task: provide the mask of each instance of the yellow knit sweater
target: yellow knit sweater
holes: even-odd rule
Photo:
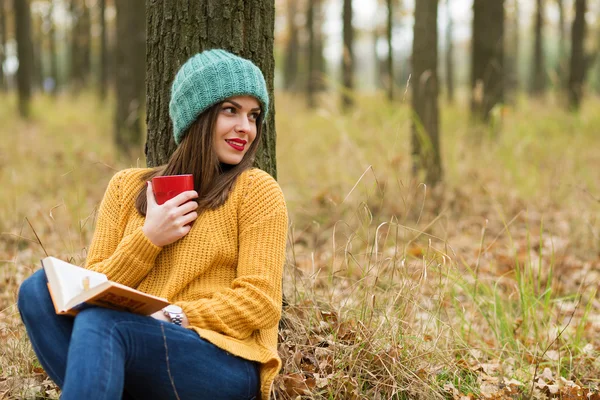
[[[145,217],[139,215],[134,205],[136,196],[145,183],[140,177],[149,170],[137,168],[120,171],[112,178],[99,208],[96,226],[85,267],[104,273],[112,280],[154,295],[166,298],[172,303],[182,307],[192,328],[203,338],[234,355],[261,363],[261,393],[263,399],[268,399],[272,383],[281,366],[277,351],[277,328],[281,313],[282,300],[281,285],[287,234],[287,210],[281,189],[273,178],[260,169],[251,169],[240,175],[226,202],[220,208],[201,213],[186,236],[168,246],[156,247],[142,232]]]

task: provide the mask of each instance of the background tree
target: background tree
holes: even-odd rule
[[[388,48],[386,71],[387,78],[386,83],[388,100],[393,102],[394,96],[394,74],[393,51],[393,45],[392,38],[394,15],[394,0],[387,0],[387,16],[386,33],[386,37]]]
[[[506,10],[505,21],[505,35],[506,39],[505,44],[504,65],[505,75],[505,100],[508,102],[515,102],[516,94],[519,88],[519,70],[520,58],[519,56],[520,46],[519,42],[521,38],[520,35],[519,0],[513,0],[509,3],[513,6]]]
[[[453,103],[454,99],[454,64],[453,55],[454,51],[453,38],[453,21],[451,9],[451,0],[446,0],[447,23],[446,34],[446,55],[445,59],[446,65],[446,75],[447,97],[449,103]]]
[[[274,106],[273,86],[274,70],[274,59],[273,54],[275,9],[273,0],[245,0],[244,8],[217,0],[208,0],[201,2],[194,0],[173,0],[167,3],[160,1],[147,1],[147,78],[146,82],[147,94],[147,115],[148,137],[146,145],[147,162],[150,167],[165,163],[176,147],[171,134],[172,128],[168,113],[168,104],[170,96],[170,86],[177,70],[190,56],[205,49],[222,48],[251,60],[262,70],[266,80],[271,101],[270,108],[256,162],[258,166],[276,177]]]
[[[504,101],[504,0],[496,0],[492,2],[485,0],[474,0],[473,7],[473,28],[472,51],[471,84],[471,110],[474,117],[483,121],[488,121],[492,107]]]
[[[44,41],[44,36],[42,24],[43,24],[42,15],[36,12],[32,17],[32,37],[33,65],[33,82],[35,87],[40,90],[43,90],[44,70],[43,65]]]
[[[15,34],[17,42],[17,54],[19,62],[19,66],[17,72],[17,85],[19,98],[18,107],[20,115],[25,118],[29,118],[29,105],[31,94],[31,85],[33,65],[33,52],[31,36],[31,14],[28,0],[14,0],[13,7],[15,18]]]
[[[586,0],[575,0],[575,17],[573,21],[571,35],[571,48],[570,71],[568,83],[568,97],[570,109],[575,110],[579,109],[582,97],[584,83],[587,66],[589,63],[584,51],[584,44],[586,33],[586,22],[585,18],[586,8]]]
[[[442,173],[439,140],[438,81],[437,69],[438,57],[437,49],[438,45],[437,18],[438,0],[420,0],[415,3],[415,17],[413,41],[412,68],[413,73],[412,94],[412,106],[414,114],[412,128],[412,147],[413,173],[417,176],[422,170],[425,174],[425,182],[434,185],[442,179]]]
[[[308,58],[308,66],[306,90],[307,104],[311,109],[316,107],[317,75],[318,75],[316,59],[317,56],[316,51],[315,18],[315,2],[319,0],[308,0],[307,7],[306,29],[308,34],[308,44],[307,48]]]
[[[116,28],[119,39],[116,46],[115,58],[116,66],[116,100],[114,137],[117,148],[122,154],[128,154],[140,146],[142,142],[142,112],[145,106],[145,72],[146,68],[145,57],[146,32],[145,25],[145,0],[115,0],[117,14],[116,19]]]
[[[285,57],[284,72],[284,89],[289,91],[295,89],[297,82],[296,83],[298,68],[299,41],[298,28],[296,25],[296,18],[298,11],[298,5],[297,0],[287,0],[287,33],[288,33]]]
[[[326,63],[324,55],[324,40],[323,27],[325,23],[326,15],[325,8],[326,4],[326,0],[316,0],[315,3],[313,28],[314,32],[314,44],[315,78],[315,87],[318,92],[326,90],[326,81],[324,78],[326,75]]]
[[[354,59],[353,42],[354,34],[352,22],[352,17],[353,13],[352,6],[352,0],[343,0],[343,46],[342,69],[343,90],[342,93],[342,107],[345,110],[353,105],[353,101],[350,94],[354,87],[354,81],[353,77],[354,73]]]
[[[90,13],[85,0],[71,0],[70,7],[70,12],[72,21],[71,42],[71,67],[70,80],[76,92],[86,85],[90,69],[90,53],[91,37],[90,33],[91,25]]]
[[[544,0],[536,0],[536,6],[534,26],[534,40],[533,63],[530,92],[533,95],[538,95],[544,92],[546,84],[546,73],[544,64],[543,33],[543,26]]]
[[[58,91],[59,83],[58,58],[56,46],[56,33],[54,17],[54,2],[51,2],[49,8],[48,12],[46,15],[46,23],[48,26],[49,58],[50,62],[49,77],[53,80],[53,84],[51,88],[51,94],[55,95]]]
[[[107,31],[105,13],[106,15],[106,0],[98,0],[98,7],[100,30],[100,46],[99,69],[99,96],[102,101],[105,99],[107,91],[108,81],[108,60],[107,37]],[[144,44],[144,50],[145,48],[145,42]],[[145,28],[145,21],[144,26]]]
[[[557,5],[559,13],[559,31],[558,54],[555,70],[557,74],[558,78],[558,84],[560,88],[564,88],[566,79],[565,78],[567,74],[566,71],[566,60],[567,56],[566,43],[566,25],[564,5],[564,0],[557,0]]]
[[[6,36],[6,21],[5,0],[0,0],[0,90],[6,90],[7,88],[6,80],[3,67],[6,56],[5,54],[6,42],[7,41]]]

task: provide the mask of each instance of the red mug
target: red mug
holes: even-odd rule
[[[153,191],[157,204],[161,205],[172,198],[185,191],[194,190],[194,182],[192,174],[187,174],[185,175],[180,175],[160,176],[152,178],[152,185]]]

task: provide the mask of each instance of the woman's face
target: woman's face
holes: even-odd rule
[[[257,134],[257,121],[261,111],[259,103],[257,99],[251,96],[235,96],[224,101],[218,114],[213,135],[213,147],[220,162],[231,165],[235,165],[239,164],[255,139]]]

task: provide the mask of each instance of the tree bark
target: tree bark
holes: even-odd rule
[[[296,0],[288,0],[287,7],[287,18],[288,38],[284,68],[284,88],[289,91],[294,90],[297,84],[298,58],[299,46],[298,29],[296,25],[296,16],[298,11],[297,2]]]
[[[344,111],[353,106],[353,101],[351,95],[354,85],[353,77],[354,71],[354,63],[353,40],[354,34],[352,22],[352,17],[353,13],[352,6],[352,0],[343,0],[343,46],[342,69],[343,86],[342,97],[342,106]]]
[[[107,76],[108,62],[107,34],[105,14],[106,8],[106,0],[99,0],[98,4],[99,8],[100,26],[100,41],[99,74],[99,96],[102,102],[105,100],[107,91],[108,80]],[[144,50],[145,48],[145,42],[144,44]]]
[[[453,56],[454,52],[453,35],[453,21],[451,13],[451,0],[446,0],[446,10],[448,18],[447,24],[446,37],[446,55],[445,59],[446,63],[446,79],[447,95],[447,99],[449,103],[454,103],[454,61]]]
[[[313,109],[316,107],[316,97],[317,71],[316,66],[317,64],[316,59],[317,55],[315,50],[316,46],[315,25],[314,21],[315,19],[315,2],[318,0],[308,0],[306,27],[308,34],[308,46],[307,50],[308,54],[308,66],[306,92],[307,104],[308,108]]]
[[[0,90],[5,91],[7,90],[7,86],[6,79],[4,75],[4,70],[3,65],[6,58],[5,51],[7,39],[6,25],[6,21],[5,0],[0,0]]]
[[[386,35],[388,47],[387,63],[386,67],[387,79],[387,97],[390,102],[394,100],[394,76],[393,53],[392,37],[393,25],[393,14],[394,10],[393,3],[394,0],[387,0],[387,18]]]
[[[273,54],[275,9],[273,0],[207,0],[200,2],[193,0],[172,0],[167,3],[161,0],[146,0],[148,33],[147,44],[147,117],[148,135],[146,151],[148,166],[154,166],[166,163],[175,148],[168,111],[171,83],[179,67],[192,55],[205,49],[222,48],[251,60],[262,70],[267,83],[270,100],[270,107],[263,133],[262,142],[257,155],[256,165],[276,178],[275,140],[276,141],[273,83],[274,73],[274,58]]]
[[[15,15],[15,23],[17,46],[17,54],[19,62],[19,66],[17,72],[17,84],[19,100],[19,113],[24,118],[29,118],[29,105],[31,94],[31,86],[33,62],[33,51],[31,35],[31,18],[29,0],[14,0],[13,4],[13,8]]]
[[[412,150],[413,172],[416,177],[423,171],[425,175],[425,182],[434,185],[441,181],[442,174],[439,139],[438,82],[437,68],[438,58],[437,18],[438,0],[420,0],[415,3],[415,17],[413,41],[412,69],[413,73],[412,96],[412,106],[414,114],[412,128]]]
[[[145,75],[146,65],[145,61],[146,31],[145,25],[146,21],[144,12],[145,0],[115,0],[117,14],[116,19],[116,29],[118,38],[115,55],[116,67],[116,103],[114,133],[115,143],[120,153],[125,155],[130,154],[142,144],[142,113],[145,108]]]
[[[537,7],[536,8],[534,30],[534,41],[533,64],[530,92],[534,95],[539,95],[544,92],[546,85],[546,73],[544,65],[543,40],[543,36],[542,32],[543,28],[543,24],[544,0],[536,0]]]
[[[490,112],[495,105],[504,102],[504,0],[495,0],[491,2],[484,0],[474,0],[473,7],[473,26],[471,84],[471,112],[474,117],[485,122],[489,121]]]
[[[569,106],[571,110],[578,110],[581,103],[583,92],[583,86],[585,78],[586,69],[588,62],[584,50],[584,44],[586,33],[586,23],[585,19],[586,5],[586,0],[575,0],[575,17],[573,21],[571,35],[571,49],[570,72],[568,84],[568,90]]]

